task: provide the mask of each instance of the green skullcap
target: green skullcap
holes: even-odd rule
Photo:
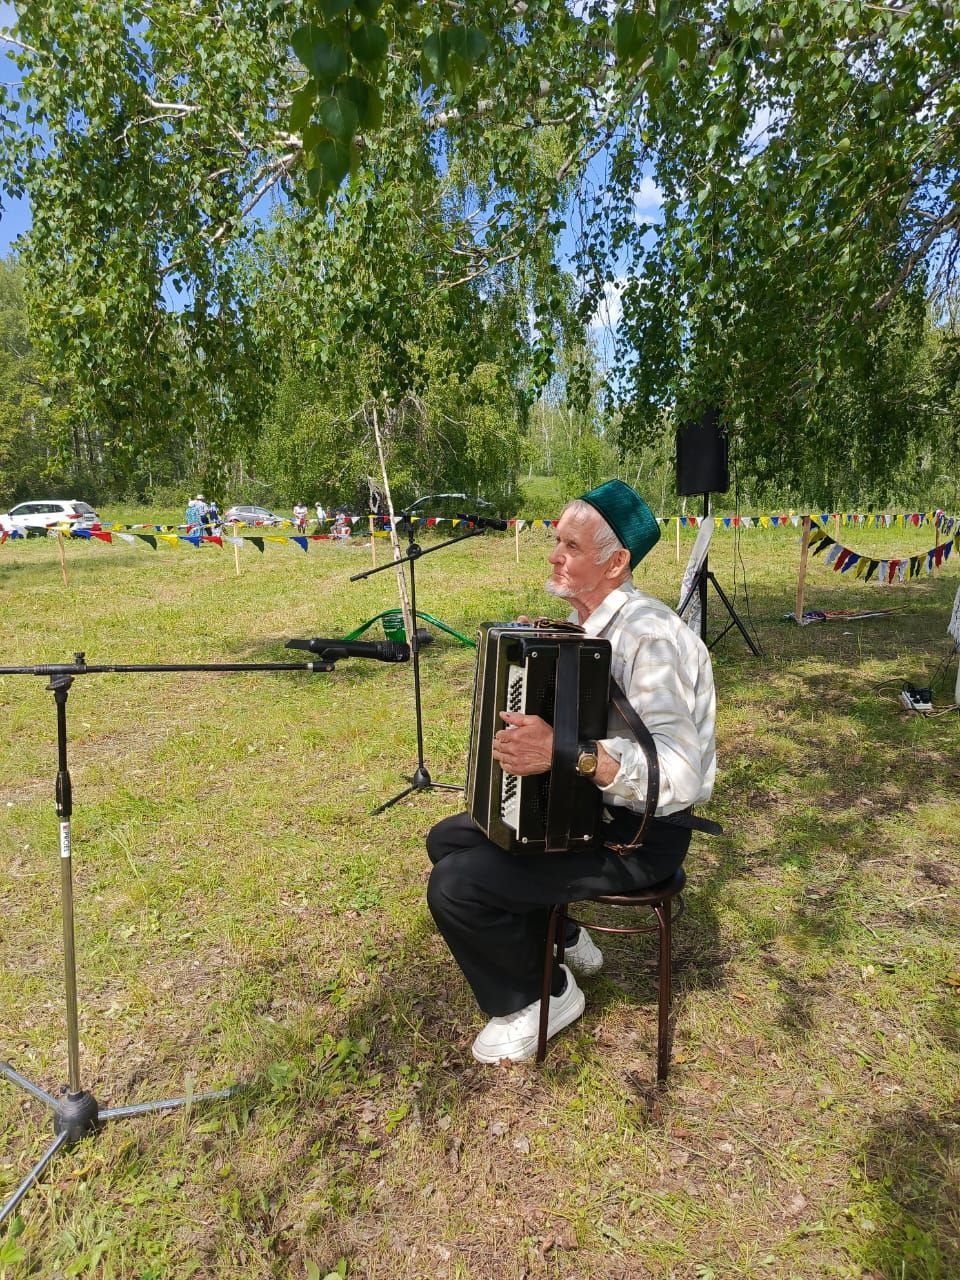
[[[660,539],[659,523],[643,499],[634,489],[618,479],[613,479],[581,495],[581,499],[595,508],[613,529],[622,545],[630,552],[630,568],[634,569]]]

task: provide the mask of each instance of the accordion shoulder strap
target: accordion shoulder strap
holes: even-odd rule
[[[650,732],[616,681],[611,679],[611,700],[625,720],[644,754],[647,766],[647,789],[644,811],[637,831],[632,841],[626,844],[608,843],[607,847],[622,855],[630,852],[641,846],[650,822],[653,818],[658,804],[660,787],[660,769],[655,742]]]
[[[578,720],[580,673],[580,654],[579,645],[567,641],[558,645],[557,664],[557,687],[569,691],[569,697],[556,700],[554,728],[554,767],[559,778],[566,779],[574,774],[579,741]],[[573,819],[576,790],[573,786],[563,784],[550,786],[546,820],[548,847],[566,848]]]

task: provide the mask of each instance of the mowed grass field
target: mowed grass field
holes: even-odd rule
[[[711,814],[726,825],[724,838],[694,837],[686,912],[675,931],[676,1033],[668,1088],[653,1090],[656,1010],[654,939],[608,940],[604,973],[585,982],[587,1014],[553,1042],[545,1066],[479,1067],[468,1051],[482,1021],[426,910],[424,832],[458,803],[449,792],[420,793],[375,818],[370,810],[402,788],[417,756],[411,667],[350,660],[331,674],[83,675],[68,700],[83,1081],[103,1108],[244,1082],[229,1102],[114,1123],[56,1160],[0,1239],[0,1278],[147,1280],[350,1277],[368,1280],[727,1280],[734,1277],[954,1280],[960,1275],[960,719],[910,716],[894,700],[903,680],[926,685],[951,649],[946,633],[960,559],[938,576],[892,590],[853,582],[811,561],[808,607],[908,606],[890,617],[798,628],[781,617],[793,608],[799,544],[796,530],[716,535],[712,567],[764,645],[757,661],[733,631],[715,649],[720,771]],[[0,665],[64,662],[83,650],[89,663],[285,661],[287,637],[344,634],[398,599],[392,571],[353,585],[348,575],[370,566],[370,549],[320,544],[244,549],[239,577],[230,550],[69,543],[65,587],[53,541],[29,540],[0,547]],[[66,1078],[52,696],[37,676],[0,677],[0,1057],[51,1090]],[[542,593],[550,533],[528,533],[485,537],[424,557],[418,571],[419,606],[469,635],[480,622],[554,609]],[[436,781],[463,781],[474,652],[441,634],[422,654],[425,760]],[[8,1196],[51,1139],[48,1113],[27,1095],[0,1080],[0,1199]],[[637,584],[675,604],[681,567],[668,534],[637,573]],[[842,534],[852,547],[882,556],[925,550],[934,536],[925,530]],[[953,667],[934,700],[952,702]]]

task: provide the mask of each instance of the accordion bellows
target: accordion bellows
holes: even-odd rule
[[[567,852],[593,841],[600,827],[602,793],[590,779],[578,776],[575,767],[580,742],[606,736],[610,683],[610,641],[570,631],[490,622],[479,628],[466,786],[467,811],[491,841],[514,854]],[[554,728],[554,756],[549,773],[525,777],[505,774],[492,755],[493,735],[504,726],[498,714],[506,710],[540,716]]]

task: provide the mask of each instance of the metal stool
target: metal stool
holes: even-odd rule
[[[641,890],[624,894],[600,894],[582,900],[616,908],[626,908],[653,911],[657,923],[622,927],[590,924],[589,929],[601,933],[631,935],[659,931],[657,1083],[665,1082],[668,1070],[670,1046],[671,974],[671,932],[673,921],[679,918],[683,911],[682,891],[686,882],[685,871],[680,867],[672,877]],[[555,942],[557,963],[563,961],[565,943],[566,921],[581,923],[567,913],[567,904],[558,904],[551,909],[548,924],[544,959],[538,1040],[536,1062],[542,1062],[546,1055],[549,1006],[553,975]],[[676,898],[676,907],[671,906]]]

